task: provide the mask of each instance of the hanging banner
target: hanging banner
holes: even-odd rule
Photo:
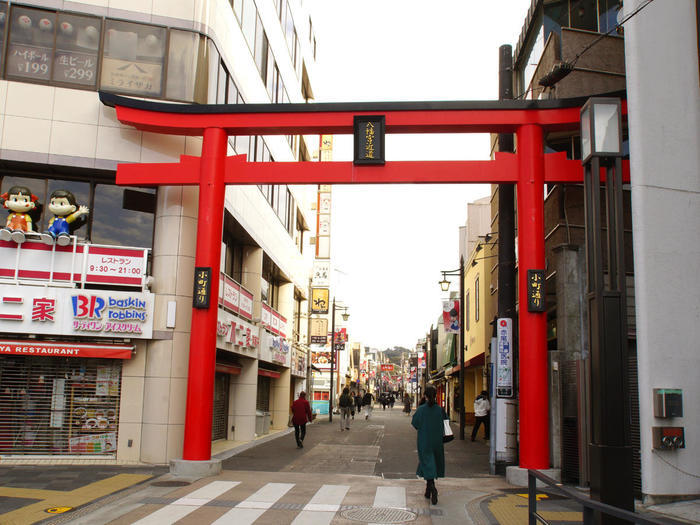
[[[327,314],[329,307],[329,288],[312,288],[311,313],[318,314]]]
[[[459,317],[460,307],[459,300],[450,300],[448,301],[443,301],[443,319],[444,329],[446,333],[459,333]]]
[[[513,398],[513,350],[512,327],[512,319],[508,318],[499,318],[497,321],[497,345],[496,368],[496,391],[497,397],[508,398]]]

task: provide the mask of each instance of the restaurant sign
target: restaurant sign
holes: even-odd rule
[[[154,299],[152,293],[123,292],[23,286],[0,285],[0,332],[93,337],[152,339]]]

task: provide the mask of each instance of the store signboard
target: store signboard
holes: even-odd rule
[[[75,342],[61,342],[51,343],[39,342],[31,340],[0,340],[0,355],[18,355],[48,357],[108,358],[115,359],[130,359],[132,354],[133,346],[129,345],[107,345],[91,344]]]
[[[497,342],[496,365],[496,393],[498,398],[509,398],[513,397],[513,352],[512,319],[508,318],[499,318],[497,321]]]
[[[265,362],[274,363],[286,367],[290,367],[291,363],[290,350],[290,345],[286,340],[279,336],[263,331],[260,338],[259,360]]]
[[[381,371],[388,371],[390,372],[394,370],[394,365],[392,364],[381,364]]]
[[[100,245],[50,246],[29,237],[26,242],[19,245],[11,241],[0,241],[0,277],[4,278],[62,282],[81,282],[108,285],[133,286],[142,287],[145,279],[148,249],[140,248],[128,248]]]
[[[320,260],[316,259],[313,264],[312,287],[326,287],[330,286],[330,260]]]
[[[249,356],[256,356],[260,345],[260,331],[259,327],[252,324],[220,308],[219,307],[217,319],[217,348],[224,350]]]
[[[0,332],[25,334],[144,339],[152,339],[153,321],[154,295],[148,292],[120,292],[112,291],[23,286],[0,285]]]

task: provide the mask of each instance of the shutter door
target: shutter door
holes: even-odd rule
[[[269,412],[270,402],[270,392],[271,378],[264,376],[258,376],[257,391],[256,405],[256,409],[262,411]]]
[[[569,483],[579,483],[579,479],[578,418],[578,412],[577,403],[579,387],[576,361],[562,361],[561,366],[561,393],[562,399],[561,444],[561,471],[562,481]]]
[[[224,373],[216,373],[215,378],[212,427],[212,440],[223,439],[227,439],[228,416],[229,394],[229,375]]]
[[[121,360],[111,359],[89,359],[44,357],[0,356],[0,455],[93,455],[112,456],[116,454],[121,378]]]
[[[642,493],[641,475],[640,430],[639,404],[638,389],[638,374],[637,365],[636,340],[630,340],[628,358],[628,386],[630,409],[630,443],[632,447],[632,484],[636,497],[641,497]]]

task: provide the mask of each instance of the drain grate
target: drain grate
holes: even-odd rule
[[[340,513],[342,517],[353,521],[385,524],[402,523],[415,520],[417,516],[415,513],[404,509],[379,507],[357,507],[345,510]]]
[[[152,486],[161,487],[178,487],[187,486],[191,484],[190,482],[182,481],[171,480],[169,481],[158,481],[151,483]]]

